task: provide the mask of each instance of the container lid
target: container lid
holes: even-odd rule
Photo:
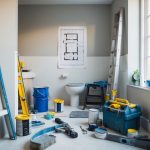
[[[19,115],[15,117],[17,121],[18,120],[28,120],[32,117],[28,115],[19,114],[21,115]]]
[[[128,133],[134,133],[139,132],[137,130],[133,129],[128,129]]]
[[[83,83],[70,83],[68,84],[67,85],[67,86],[74,87],[85,86],[85,84]]]
[[[54,102],[57,103],[64,103],[64,100],[62,99],[54,99]]]
[[[50,88],[48,86],[36,86],[32,88],[37,89]]]
[[[97,128],[96,127],[95,132],[102,134],[103,134],[107,133],[107,129],[103,128]]]

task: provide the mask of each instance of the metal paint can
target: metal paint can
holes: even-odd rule
[[[134,129],[128,129],[128,134],[126,135],[130,138],[132,138],[138,135],[138,130]]]
[[[18,115],[16,118],[16,134],[19,136],[26,136],[30,134],[32,132],[30,131],[31,125],[30,120],[30,116],[24,115],[20,114],[22,115]]]
[[[54,102],[54,106],[55,112],[63,112],[64,110],[64,100],[60,99],[55,99]]]
[[[91,124],[96,124],[98,119],[99,119],[99,110],[97,109],[89,109],[89,114],[88,123]]]

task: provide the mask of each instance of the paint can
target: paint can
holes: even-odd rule
[[[64,100],[62,99],[55,99],[54,102],[54,106],[55,112],[63,112],[64,110]]]
[[[99,110],[97,109],[89,109],[89,116],[88,120],[89,124],[96,124],[98,119],[99,119]]]
[[[48,105],[49,91],[49,87],[36,87],[35,86],[33,95],[34,97],[34,108],[39,112],[47,112],[48,110]]]
[[[132,137],[138,136],[138,130],[132,129],[128,129],[128,134],[126,135],[130,138],[134,138]]]
[[[107,129],[103,128],[96,128],[95,131],[95,137],[99,139],[105,139],[107,136],[107,132],[108,134]]]
[[[30,128],[31,126],[30,121],[30,117],[26,115],[21,114],[22,115],[18,115],[16,118],[16,134],[19,136],[26,136],[30,134],[31,133]]]

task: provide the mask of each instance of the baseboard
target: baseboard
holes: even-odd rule
[[[141,128],[142,128],[148,132],[150,132],[150,121],[146,118],[142,116],[140,118],[140,122]]]

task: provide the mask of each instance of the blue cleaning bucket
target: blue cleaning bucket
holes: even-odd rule
[[[47,87],[37,87],[39,88],[34,88],[34,94],[33,92],[34,100],[34,108],[39,112],[47,112],[48,110],[48,102],[49,92],[49,88]]]
[[[38,88],[34,88],[34,91],[33,96],[36,97],[40,98],[43,97],[48,97],[49,95],[49,87],[36,87]]]
[[[39,112],[47,112],[48,110],[48,98],[35,98],[34,96],[35,105],[34,103],[34,108]]]

